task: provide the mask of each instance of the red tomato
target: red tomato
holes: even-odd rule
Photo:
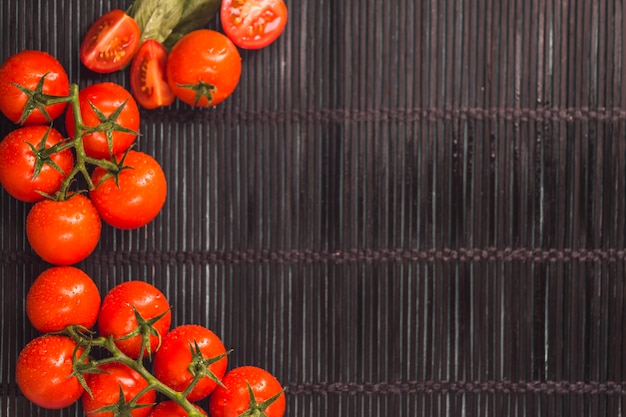
[[[287,22],[288,15],[287,8],[283,0],[223,0],[221,4],[220,21],[227,36],[238,46],[245,49],[259,49],[268,45],[277,39],[283,31]]]
[[[136,21],[122,10],[116,9],[102,15],[90,28],[81,42],[79,54],[81,61],[88,69],[100,73],[110,73],[121,69],[131,61],[139,46],[140,40],[140,28]]]
[[[103,168],[97,166],[92,175],[92,181],[97,187],[89,192],[93,203],[104,221],[117,228],[124,229],[133,229],[141,227],[152,221],[159,213],[165,202],[167,194],[167,184],[165,175],[159,163],[151,156],[145,153],[131,150],[126,156],[123,165],[127,167],[117,174],[117,184],[113,176],[103,178],[109,173]]]
[[[152,109],[169,105],[174,102],[175,97],[166,80],[166,65],[168,52],[162,44],[153,39],[148,39],[141,45],[132,62],[130,70],[130,84],[132,93],[138,103],[146,109]]]
[[[27,94],[13,84],[16,84],[35,92],[43,78],[40,93],[53,96],[68,96],[70,89],[69,78],[64,68],[57,59],[45,52],[32,50],[25,50],[9,57],[0,67],[0,110],[7,118],[16,123],[22,118],[25,107],[29,101]],[[27,117],[20,122],[26,125],[39,124],[46,124],[60,116],[66,109],[68,103],[59,103],[47,106],[40,104],[26,113]],[[30,104],[36,104],[31,100]]]
[[[101,300],[98,288],[89,275],[77,268],[70,266],[59,266],[50,268],[42,272],[35,280],[28,291],[26,299],[26,313],[32,325],[41,333],[58,332],[70,325],[80,325],[89,329],[95,325],[100,306]]]
[[[75,376],[72,376],[73,370],[73,361],[75,350],[77,359],[83,353],[82,348],[78,348],[75,342],[68,337],[59,335],[46,335],[35,338],[27,344],[19,354],[16,365],[16,381],[20,389],[26,398],[38,406],[51,409],[57,409],[66,407],[74,403],[80,398],[84,391],[83,387]]]
[[[167,400],[157,404],[151,411],[148,417],[187,417],[188,415],[186,411],[179,405],[175,402],[171,400]],[[194,405],[194,406],[202,416],[207,416],[206,412],[198,405]]]
[[[219,32],[207,29],[201,29],[189,33],[181,38],[171,49],[167,62],[166,70],[168,82],[175,96],[189,105],[204,107],[217,105],[233,93],[238,83],[241,73],[241,57],[237,48],[226,36]]]
[[[62,182],[72,169],[74,164],[74,157],[72,151],[68,149],[49,155],[43,155],[45,150],[64,140],[62,136],[56,129],[48,126],[39,125],[21,127],[10,132],[0,143],[0,183],[10,195],[19,200],[27,202],[36,202],[44,198],[37,190],[52,196],[60,189]],[[36,167],[39,172],[34,176]],[[33,146],[37,151],[38,157],[34,151]]]
[[[82,405],[85,412],[89,417],[108,417],[119,416],[146,417],[150,413],[152,406],[156,400],[156,390],[149,390],[135,400],[133,404],[127,404],[148,386],[148,382],[136,371],[124,364],[115,362],[111,362],[98,367],[103,373],[90,374],[87,379],[87,385],[93,396],[91,396],[86,390],[82,397]],[[117,413],[111,411],[95,412],[95,411],[111,405],[119,404],[120,396],[120,387],[124,396],[124,400]],[[135,408],[131,408],[133,405],[150,405]]]
[[[46,199],[36,203],[29,212],[26,221],[26,232],[29,243],[35,252],[44,260],[55,265],[71,265],[83,260],[91,254],[99,242],[102,227],[101,220],[96,209],[88,198],[81,194],[77,194],[64,201],[57,201]]]
[[[104,297],[98,319],[98,328],[101,336],[108,337],[112,335],[118,348],[127,355],[135,359],[139,358],[142,341],[141,335],[137,334],[125,339],[125,337],[138,330],[139,325],[136,319],[135,309],[145,321],[149,321],[161,315],[164,315],[152,325],[157,334],[150,334],[150,353],[158,351],[160,339],[158,335],[162,337],[169,331],[171,320],[171,311],[165,296],[158,288],[146,282],[140,281],[127,281],[116,286]],[[148,355],[148,348],[144,352],[144,356]]]
[[[251,413],[246,415],[265,415],[269,417],[282,417],[285,412],[286,404],[285,395],[279,382],[274,376],[264,369],[252,366],[243,366],[230,370],[221,381],[225,387],[218,386],[209,399],[209,416],[214,417],[239,417],[245,412]],[[248,387],[248,383],[254,395],[254,401],[251,401]],[[257,410],[264,411],[265,414],[259,414]]]
[[[98,129],[92,133],[88,133],[83,136],[83,143],[86,154],[91,157],[101,159],[107,159],[114,155],[125,152],[135,141],[140,124],[140,115],[138,106],[130,92],[120,85],[112,82],[104,82],[90,85],[79,92],[79,103],[83,124],[88,127]],[[65,121],[66,130],[72,138],[75,134],[75,121],[73,112],[67,111]],[[122,105],[123,108],[116,118],[115,113]],[[92,105],[96,107],[101,114],[97,114]]]
[[[170,331],[163,339],[161,348],[155,355],[153,364],[155,377],[176,391],[183,392],[195,378],[188,369],[193,359],[191,351],[197,343],[203,360],[210,360],[226,353],[226,349],[217,335],[207,328],[197,325],[181,325]],[[217,382],[209,376],[203,376],[187,397],[189,401],[198,401],[208,396],[217,386]],[[210,364],[208,370],[216,379],[221,379],[226,370],[228,361],[226,355],[224,357]]]

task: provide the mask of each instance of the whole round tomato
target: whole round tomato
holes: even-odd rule
[[[33,327],[42,333],[57,332],[70,325],[80,325],[89,329],[95,325],[100,307],[101,299],[99,289],[89,275],[77,268],[70,266],[58,266],[44,270],[33,282],[26,296],[26,313]]]
[[[117,228],[124,229],[133,229],[141,227],[152,221],[159,213],[165,202],[167,194],[167,184],[165,175],[159,163],[151,156],[143,152],[131,150],[126,155],[122,164],[126,167],[116,174],[117,178],[109,175],[108,171],[101,167],[97,167],[93,172],[91,178],[96,187],[90,191],[90,198],[104,221]]]
[[[209,416],[214,417],[233,417],[259,415],[259,411],[263,411],[267,417],[281,417],[285,414],[286,402],[282,386],[274,376],[264,369],[253,366],[242,366],[231,370],[222,379],[223,386],[218,386],[212,394],[209,400]],[[255,399],[251,401],[248,385],[252,390]]]
[[[143,107],[147,109],[152,109],[169,105],[174,102],[175,97],[167,82],[166,77],[167,50],[162,44],[153,39],[149,39],[143,42],[133,59],[130,70],[130,81],[131,91],[137,102]]]
[[[63,140],[61,133],[52,127],[41,125],[23,127],[10,131],[0,143],[0,183],[8,193],[18,200],[31,203],[41,200],[45,197],[37,191],[50,195],[54,194],[60,189],[62,182],[73,168],[74,162],[74,157],[70,148],[46,156],[45,151]]]
[[[29,99],[29,95],[15,85],[20,86],[34,92],[52,96],[68,96],[70,87],[69,78],[64,68],[58,60],[46,52],[34,50],[25,50],[8,57],[0,67],[0,110],[9,120],[26,125],[49,123],[60,116],[66,109],[68,103],[59,103],[51,105],[45,105]],[[30,108],[25,110],[28,103]]]
[[[144,350],[144,357],[158,350],[162,337],[168,332],[171,322],[171,312],[167,299],[161,291],[153,285],[143,281],[127,281],[112,288],[105,296],[102,303],[98,319],[98,327],[100,335],[106,337],[112,336],[118,348],[128,356],[135,359],[139,358],[142,344],[142,335],[137,333],[140,325],[137,320],[135,310],[145,322],[156,321],[151,324],[153,332],[150,336],[150,346]]]
[[[226,35],[238,46],[245,49],[260,49],[275,41],[283,32],[287,22],[288,15],[287,8],[283,0],[222,0],[220,14],[220,21]]]
[[[228,37],[221,33],[210,29],[200,29],[189,33],[184,36],[172,47],[167,61],[166,70],[167,80],[174,95],[182,101],[193,106],[205,107],[217,105],[232,94],[240,79],[242,64],[238,49]]]
[[[174,401],[170,400],[162,401],[152,408],[148,417],[187,417],[188,415],[184,408],[179,405]],[[202,416],[207,416],[206,412],[198,405],[194,404],[194,406]]]
[[[207,397],[218,386],[215,379],[220,380],[226,371],[228,361],[226,355],[217,361],[216,358],[226,353],[226,349],[218,336],[207,328],[191,324],[178,326],[169,332],[163,339],[161,348],[155,355],[153,364],[154,374],[158,379],[173,389],[180,392],[184,391],[193,380],[194,376],[189,369],[193,359],[192,350],[196,350],[196,344],[200,351],[202,361],[215,359],[216,361],[207,366],[207,374],[213,374],[202,377],[192,390],[187,397],[189,401],[197,401]]]
[[[89,128],[97,130],[83,135],[83,144],[86,154],[91,157],[101,159],[108,159],[112,156],[126,151],[135,141],[140,124],[140,115],[138,106],[130,92],[120,85],[112,82],[104,82],[87,86],[79,91],[79,105],[83,124]],[[73,112],[67,111],[65,121],[65,126],[68,133],[72,138],[75,134],[75,121]],[[124,107],[117,113],[121,106]]]
[[[122,10],[115,9],[106,13],[94,22],[85,35],[81,43],[79,53],[81,61],[88,69],[100,73],[110,73],[121,69],[131,61],[140,44],[141,35],[139,26],[136,21]]]
[[[148,382],[136,371],[124,364],[117,362],[110,362],[97,367],[103,373],[95,373],[88,375],[87,384],[92,396],[86,390],[82,397],[82,406],[87,416],[94,417],[106,417],[121,416],[144,417],[148,416],[156,399],[156,390],[149,390],[136,399],[133,404],[127,404],[148,387]],[[110,411],[94,412],[105,407],[120,404],[120,387],[124,396],[123,403],[116,412]],[[141,406],[133,409],[133,405]]]
[[[77,359],[83,352],[82,348],[78,348],[75,342],[68,337],[59,335],[44,335],[36,338],[29,342],[19,354],[16,365],[16,382],[25,397],[33,403],[44,408],[57,409],[66,407],[74,403],[80,398],[84,391],[83,387],[75,376],[72,377],[74,353]]]
[[[34,204],[27,216],[26,223],[26,232],[28,240],[33,250],[44,260],[55,265],[71,265],[81,261],[88,257],[98,245],[101,233],[102,223],[99,215],[95,207],[87,197],[81,194],[76,194],[63,201],[45,199]]]

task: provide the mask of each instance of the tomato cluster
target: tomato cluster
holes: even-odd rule
[[[26,313],[33,327],[42,333],[27,344],[19,354],[16,367],[16,381],[24,396],[39,407],[55,409],[67,407],[79,401],[87,415],[100,417],[130,415],[134,417],[203,416],[224,417],[263,415],[269,417],[283,417],[286,405],[284,390],[276,378],[264,368],[248,365],[228,369],[228,351],[219,337],[209,328],[195,324],[183,324],[172,327],[170,306],[164,294],[155,286],[143,281],[126,281],[114,287],[102,298],[97,286],[85,272],[73,266],[56,266],[44,271],[34,280],[26,298]]]
[[[287,20],[287,9],[283,0],[222,0],[219,8],[223,32],[202,28],[194,29],[182,34],[171,48],[166,47],[162,39],[144,36],[142,28],[132,16],[119,9],[109,11],[96,20],[84,37],[80,49],[81,62],[93,72],[106,73],[121,70],[130,64],[130,84],[133,95],[139,104],[147,110],[170,105],[177,99],[192,106],[208,107],[217,105],[233,93],[239,81],[242,70],[241,56],[238,49],[260,49],[275,41],[284,30]],[[167,15],[169,10],[163,6],[159,13]]]
[[[160,164],[150,155],[134,149],[140,123],[140,110],[131,93],[120,85],[109,82],[96,83],[82,88],[69,84],[67,73],[57,59],[43,51],[25,50],[10,56],[0,67],[0,92],[0,111],[19,126],[4,137],[0,143],[0,183],[7,192],[18,200],[33,204],[26,219],[26,235],[33,250],[44,260],[55,265],[73,265],[91,254],[99,242],[103,221],[116,228],[131,229],[142,227],[152,221],[159,213],[165,202],[167,194],[167,181]],[[86,185],[85,193],[71,188],[81,174]],[[66,138],[53,122],[65,114]]]

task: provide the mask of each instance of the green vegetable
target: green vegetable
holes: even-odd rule
[[[162,43],[169,49],[183,36],[192,31],[205,27],[213,18],[219,10],[222,0],[135,0],[126,12],[130,16],[136,20],[142,32],[142,42],[147,39],[154,39]]]

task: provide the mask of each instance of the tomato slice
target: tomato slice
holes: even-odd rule
[[[136,21],[122,10],[114,9],[101,16],[88,30],[80,46],[80,59],[87,68],[98,73],[109,73],[122,69],[131,61],[140,44],[140,28]]]
[[[151,109],[169,105],[176,99],[166,80],[166,74],[167,50],[161,43],[153,39],[148,39],[141,45],[132,62],[130,72],[130,84],[132,93],[138,103],[144,108]]]
[[[287,22],[288,11],[283,0],[222,0],[220,12],[220,21],[227,36],[238,46],[244,49],[259,49],[268,45],[277,39],[283,31]]]

